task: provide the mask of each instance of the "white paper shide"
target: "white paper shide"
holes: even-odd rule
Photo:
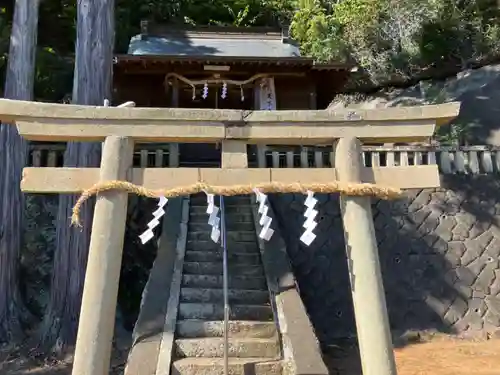
[[[212,228],[211,233],[211,238],[213,242],[218,243],[221,235],[220,228],[220,219],[219,214],[220,210],[215,204],[215,198],[214,194],[210,194],[205,192],[207,199],[207,208],[206,213],[209,214],[208,223]]]
[[[151,240],[154,236],[153,229],[157,227],[160,223],[160,219],[165,213],[164,208],[168,202],[168,199],[163,196],[159,198],[158,207],[153,213],[153,218],[147,225],[148,229],[142,233],[139,237],[142,244],[144,244]]]
[[[307,207],[305,213],[304,211],[304,216],[306,219],[303,225],[303,227],[305,230],[300,239],[304,244],[308,246],[315,240],[316,236],[313,232],[317,225],[317,222],[315,221],[317,214],[318,216],[318,211],[314,208],[318,202],[316,198],[314,198],[314,192],[308,190],[304,205]]]
[[[259,223],[262,227],[262,228],[259,234],[259,238],[269,241],[274,233],[274,230],[270,227],[272,222],[272,218],[267,215],[269,210],[268,199],[267,195],[263,193],[257,189],[253,189],[256,195],[256,201],[259,205],[258,212],[260,215],[259,219]]]

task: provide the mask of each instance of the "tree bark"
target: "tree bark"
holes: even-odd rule
[[[41,348],[61,354],[74,345],[76,338],[90,239],[94,202],[87,203],[83,211],[83,230],[70,227],[69,218],[77,197],[68,195],[60,195],[56,237],[56,246],[50,299],[41,333]],[[111,98],[112,72],[114,37],[114,0],[79,0],[77,4],[77,36],[73,91],[73,103],[87,105],[103,105],[104,99]],[[64,157],[66,167],[99,167],[101,143],[81,143],[69,142]]]
[[[0,341],[9,341],[21,338],[23,334],[22,324],[28,314],[20,295],[18,281],[18,271],[24,215],[24,197],[19,187],[27,156],[27,143],[19,135],[15,126],[4,124],[0,126],[0,174],[1,178],[0,183]],[[4,96],[11,99],[26,100],[32,100],[33,96],[39,3],[39,0],[16,0],[12,26]]]

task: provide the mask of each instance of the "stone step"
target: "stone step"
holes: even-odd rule
[[[250,204],[250,197],[247,195],[239,195],[235,196],[228,196],[224,197],[224,202],[225,206],[232,206],[240,204]],[[190,195],[190,205],[206,205],[207,199],[205,194]],[[218,206],[220,206],[220,197],[215,195],[215,201]]]
[[[222,303],[212,304],[214,303],[183,303],[185,302],[179,304],[179,319],[191,319],[214,320],[220,320],[224,319],[224,307]],[[232,320],[251,320],[268,321],[273,319],[273,313],[270,306],[262,305],[236,305],[234,304],[230,306],[230,311],[229,318]]]
[[[200,288],[223,288],[223,277],[216,275],[183,275],[182,280],[182,287]],[[247,277],[233,276],[229,275],[228,280],[228,284],[229,288],[235,289],[268,290],[266,280],[264,277]]]
[[[261,254],[256,241],[252,242],[240,242],[228,239],[227,244],[228,253],[242,253]],[[200,241],[196,240],[188,240],[186,244],[186,251],[211,251],[215,252],[222,253],[221,245],[210,240],[204,240]]]
[[[214,303],[223,303],[224,300],[223,289],[207,288],[189,288],[183,287],[181,289],[180,296],[181,302],[198,302],[205,303],[209,302]],[[229,289],[228,294],[229,302],[237,304],[248,304],[252,305],[267,304],[269,303],[269,295],[268,291],[235,289]]]
[[[282,366],[281,361],[271,360],[264,358],[229,358],[228,365],[229,375],[282,375]],[[224,373],[224,360],[217,358],[183,358],[173,362],[172,367],[172,375],[219,375]]]
[[[223,262],[184,262],[183,274],[218,275],[223,275]],[[260,276],[264,277],[264,271],[263,266],[259,265],[235,265],[234,263],[228,266],[228,275],[255,276]]]
[[[230,196],[224,197],[224,200],[225,206],[230,206],[240,204],[250,204],[250,196],[248,195],[239,195],[235,196]]]
[[[225,210],[226,216],[234,214],[251,214],[254,206],[249,203],[247,204],[241,204],[234,206],[225,206]],[[204,203],[196,204],[190,203],[190,215],[200,215],[202,214],[207,215],[206,212],[207,206],[206,202]]]
[[[181,338],[215,337],[224,337],[224,321],[184,320],[177,321],[176,333],[176,337]],[[228,322],[229,338],[269,338],[276,337],[277,330],[274,322],[248,321],[233,321]]]
[[[261,358],[278,359],[280,355],[279,343],[277,339],[238,338],[237,338],[233,338],[228,340],[229,357],[236,358],[247,358],[251,357],[256,358]],[[217,358],[222,358],[224,354],[224,338],[194,338],[190,339],[175,339],[175,351],[178,357],[194,357]]]
[[[226,237],[229,246],[229,242],[244,242],[257,243],[257,238],[255,230],[247,231],[233,231],[228,229],[226,233]],[[187,238],[188,241],[211,241],[210,235],[210,231],[188,231]]]
[[[186,251],[184,260],[187,262],[223,262],[223,255],[222,251],[218,252],[214,251]],[[258,253],[253,254],[249,253],[236,253],[228,250],[228,259],[229,263],[233,262],[242,265],[260,265],[261,263],[260,257]]]
[[[207,197],[206,194],[202,193],[197,193],[199,194],[194,194],[190,195],[190,205],[194,204],[192,203],[196,203],[200,202],[202,203],[207,201]],[[215,199],[218,204],[219,201],[219,197],[215,195]]]
[[[249,208],[249,213],[233,213],[226,215],[226,222],[250,223],[254,223],[253,216]],[[189,218],[189,223],[207,223],[209,215],[204,211],[201,213],[195,213],[191,212]]]
[[[226,222],[226,229],[229,231],[255,231],[255,224],[252,222],[238,222],[234,221],[227,217]],[[210,232],[212,228],[208,223],[208,218],[203,222],[188,222],[188,231],[199,232],[203,231]]]

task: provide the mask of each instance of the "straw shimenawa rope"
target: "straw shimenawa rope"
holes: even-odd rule
[[[191,185],[178,187],[170,189],[163,189],[153,190],[124,181],[119,181],[115,180],[98,183],[83,192],[74,206],[71,219],[72,225],[81,226],[79,218],[81,208],[84,202],[93,196],[99,193],[115,190],[124,191],[138,195],[151,198],[158,198],[162,196],[169,198],[205,192],[217,195],[229,196],[240,195],[253,194],[255,188],[264,193],[307,193],[307,191],[312,191],[316,193],[338,193],[351,196],[371,196],[386,200],[398,198],[402,195],[402,191],[396,188],[382,187],[374,184],[364,183],[344,183],[336,181],[329,183],[319,183],[305,184],[299,183],[285,184],[276,182],[251,185],[213,186],[201,182]]]

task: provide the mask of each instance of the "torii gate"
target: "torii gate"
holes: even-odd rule
[[[403,189],[440,187],[440,180],[437,165],[364,167],[361,158],[361,142],[385,143],[406,142],[425,142],[433,135],[436,126],[450,121],[458,115],[460,103],[437,105],[337,112],[324,110],[276,111],[255,111],[248,113],[238,110],[93,107],[87,106],[39,103],[0,99],[0,120],[4,123],[16,124],[20,135],[28,140],[45,141],[104,141],[100,168],[24,168],[21,191],[35,193],[80,193],[100,182],[120,180],[131,182],[149,189],[171,188],[202,182],[212,185],[229,186],[235,183],[255,185],[265,183],[328,183],[334,181],[351,184],[370,183]],[[74,363],[73,375],[108,375],[123,246],[127,205],[127,191],[114,191],[99,193],[95,209]],[[359,345],[364,375],[395,375],[396,371],[369,196],[356,196],[341,194],[341,207]],[[222,168],[153,168],[131,169],[134,142],[222,143]],[[247,144],[291,144],[308,145],[331,144],[335,153],[335,168],[300,169],[248,168]]]

